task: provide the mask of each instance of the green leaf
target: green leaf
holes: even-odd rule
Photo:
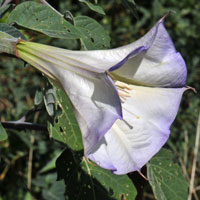
[[[42,92],[37,90],[35,94],[34,101],[34,105],[36,105],[36,106],[42,103],[43,97],[43,93]]]
[[[64,181],[56,181],[57,177],[56,173],[46,173],[45,175],[41,176],[42,175],[38,175],[33,179],[32,180],[32,184],[38,188],[39,189],[40,187],[40,190],[37,190],[42,192],[42,198],[40,195],[40,199],[45,200],[65,200],[67,199],[65,193],[65,186]]]
[[[40,173],[44,173],[55,168],[56,166],[56,161],[60,154],[61,153],[56,152],[56,155],[43,167],[40,171]]]
[[[14,37],[15,38],[20,38],[24,40],[26,40],[25,36],[17,29],[14,27],[4,23],[0,23],[0,31],[3,32],[4,32]]]
[[[7,132],[6,131],[3,127],[1,123],[0,124],[0,141],[5,140],[8,138]]]
[[[79,0],[79,2],[85,3],[90,9],[98,13],[105,15],[105,13],[102,7],[94,4],[86,0]]]
[[[15,44],[18,40],[18,38],[22,38],[25,39],[25,37],[15,28],[4,23],[0,23],[0,53],[6,53],[15,55],[15,51],[14,42]]]
[[[157,200],[186,200],[188,196],[188,184],[184,177],[180,167],[177,164],[173,163],[173,154],[169,151],[165,149],[162,149],[157,155],[153,157],[149,163],[147,165],[147,174],[155,196]]]
[[[132,182],[127,175],[116,175],[111,172],[93,164],[87,162],[85,158],[82,159],[82,152],[76,152],[71,153],[69,149],[66,149],[56,161],[56,167],[58,175],[58,180],[63,179],[65,180],[66,187],[67,191],[66,192],[70,199],[79,200],[86,200],[90,199],[101,200],[114,200],[114,199],[118,200],[122,199],[131,200],[135,199],[137,193],[135,188]]]
[[[122,2],[126,8],[128,8],[133,14],[136,18],[136,19],[140,19],[139,18],[136,8],[136,4],[134,0],[122,0]]]
[[[81,32],[81,42],[84,48],[89,50],[96,49],[105,49],[110,47],[110,39],[109,35],[99,23],[93,19],[89,17],[85,16],[79,16],[74,18],[75,23],[75,27]]]
[[[19,4],[13,11],[12,11],[8,19],[8,23],[16,23],[20,26],[33,30],[34,30],[54,38],[71,39],[76,39],[80,37],[80,33],[74,27],[74,26],[67,21],[61,16],[50,8],[43,4],[38,3],[30,1]]]
[[[63,200],[67,199],[65,197],[65,186],[64,181],[55,181],[50,188],[46,189],[43,189],[42,191],[42,195],[44,200]]]
[[[4,32],[1,32],[0,30],[0,53],[6,53],[15,55],[15,49],[13,45],[12,41],[17,42],[17,39],[8,34]]]
[[[57,109],[57,104],[54,90],[53,88],[49,88],[49,90],[48,88],[46,92],[45,90],[44,100],[45,106],[48,113],[52,118],[55,114]]]
[[[10,9],[11,5],[12,4],[9,4],[3,7],[0,7],[0,18],[2,18],[5,13]]]
[[[15,133],[21,141],[20,141],[22,145],[22,141],[28,148],[34,148],[34,146],[31,142],[31,135],[27,133],[29,133],[29,130],[25,130],[23,131],[18,132],[20,131],[18,131]]]
[[[32,200],[32,196],[30,192],[27,192],[25,195],[24,200]]]
[[[75,117],[71,103],[65,92],[56,85],[52,83],[54,87],[57,100],[59,106],[62,112],[58,114],[58,116],[54,118],[54,120],[53,124],[49,124],[48,128],[50,132],[50,135],[52,138],[62,142],[66,144],[72,149],[77,151],[83,149],[82,138],[81,132],[79,126]]]

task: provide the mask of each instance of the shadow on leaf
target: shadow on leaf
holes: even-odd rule
[[[70,199],[77,200],[86,200],[91,199],[102,200],[121,200],[121,196],[125,200],[133,199],[136,195],[136,191],[130,179],[125,175],[116,175],[109,171],[101,168],[97,166],[92,163],[88,163],[84,157],[83,159],[83,152],[79,151],[80,152],[73,152],[72,153],[70,149],[66,149],[59,157],[56,162],[56,167],[58,175],[58,180],[64,179],[66,186],[66,193]]]

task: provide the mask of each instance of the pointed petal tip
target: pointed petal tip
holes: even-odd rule
[[[164,21],[171,13],[175,14],[177,12],[174,10],[169,10],[159,21],[159,23],[165,22]]]
[[[197,93],[197,92],[195,88],[188,86],[186,86],[185,91],[190,90],[192,90],[196,95]]]

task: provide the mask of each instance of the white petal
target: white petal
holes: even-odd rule
[[[119,98],[118,93],[111,79],[104,73],[98,73],[82,69],[83,68],[76,67],[60,60],[51,52],[50,53],[39,47],[41,45],[37,45],[32,48],[32,44],[28,42],[24,42],[18,49],[19,57],[38,69],[57,82],[61,85],[70,99],[74,108],[75,114],[79,123],[80,128],[82,132],[83,138],[84,148],[85,154],[89,154],[92,148],[94,147],[116,120],[122,117],[121,108],[121,103]]]
[[[107,50],[100,50],[82,51],[78,51],[68,50],[38,43],[28,42],[32,49],[27,49],[27,52],[31,53],[33,50],[35,55],[40,56],[42,51],[43,58],[45,59],[46,57],[49,59],[55,60],[56,59],[59,64],[64,68],[69,68],[69,66],[78,68],[86,70],[100,73],[104,73],[105,71],[110,69],[113,66],[124,60],[130,53],[132,57],[136,55],[142,51],[141,47],[135,48],[134,47],[130,48],[125,48],[123,49],[119,48]],[[17,49],[19,49],[23,48],[24,50],[24,45],[28,44],[27,43],[27,42],[21,42],[17,44]],[[51,55],[51,58],[48,56]]]
[[[147,50],[129,59],[122,67],[112,73],[117,76],[118,79],[125,81],[128,83],[143,85],[163,87],[181,87],[185,86],[185,84],[187,73],[186,66],[184,61],[181,55],[176,51],[173,43],[163,24],[163,20],[160,20],[146,35],[137,41],[127,46],[126,48],[136,48],[139,46],[144,46]]]
[[[128,45],[114,49],[108,50],[77,51],[68,50],[60,48],[35,43],[31,43],[32,48],[39,57],[41,52],[37,51],[39,46],[41,51],[43,50],[43,58],[51,54],[52,55],[51,59],[57,59],[57,63],[64,68],[69,68],[69,66],[95,72],[102,73],[110,69],[111,71],[115,70],[114,74],[119,76],[118,79],[134,84],[164,87],[180,87],[184,86],[187,74],[185,63],[180,54],[176,52],[176,51],[169,35],[166,30],[163,24],[163,19],[161,19],[147,34],[138,40]],[[21,42],[17,46],[18,50],[23,43]]]
[[[155,88],[135,86],[131,86],[131,97],[128,97],[126,101],[122,105],[124,120],[117,120],[111,129],[105,134],[103,139],[93,151],[93,153],[88,157],[101,166],[107,169],[111,169],[115,174],[125,174],[132,171],[138,170],[150,160],[152,156],[158,152],[168,139],[170,132],[170,127],[176,116],[182,95],[186,88],[177,88],[173,89],[169,88]]]

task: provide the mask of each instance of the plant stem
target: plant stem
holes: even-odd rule
[[[200,131],[200,112],[199,114],[197,126],[196,136],[195,140],[194,155],[192,169],[190,183],[189,191],[188,200],[191,200],[192,199],[192,195],[194,188],[194,183],[195,175],[196,167],[197,157],[199,145]]]
[[[28,129],[31,130],[46,131],[48,131],[47,127],[45,126],[47,125],[36,124],[38,123],[23,122],[11,121],[7,121],[5,122],[1,122],[2,126],[5,128],[15,129],[20,130]]]
[[[35,139],[34,135],[35,131],[32,131],[32,134],[30,138],[30,141],[32,145],[30,146],[29,153],[28,166],[27,181],[27,187],[30,191],[31,190],[32,174],[32,168],[33,156],[33,152],[34,148],[33,150],[33,145],[35,141]],[[36,123],[38,119],[39,115],[39,112],[37,112],[36,114],[35,112],[34,119],[34,123]]]
[[[30,191],[31,190],[31,186],[32,174],[32,167],[33,153],[33,147],[30,147],[29,152],[28,167],[27,182],[27,187]],[[30,141],[32,145],[34,144],[35,140],[33,135],[31,135]]]

